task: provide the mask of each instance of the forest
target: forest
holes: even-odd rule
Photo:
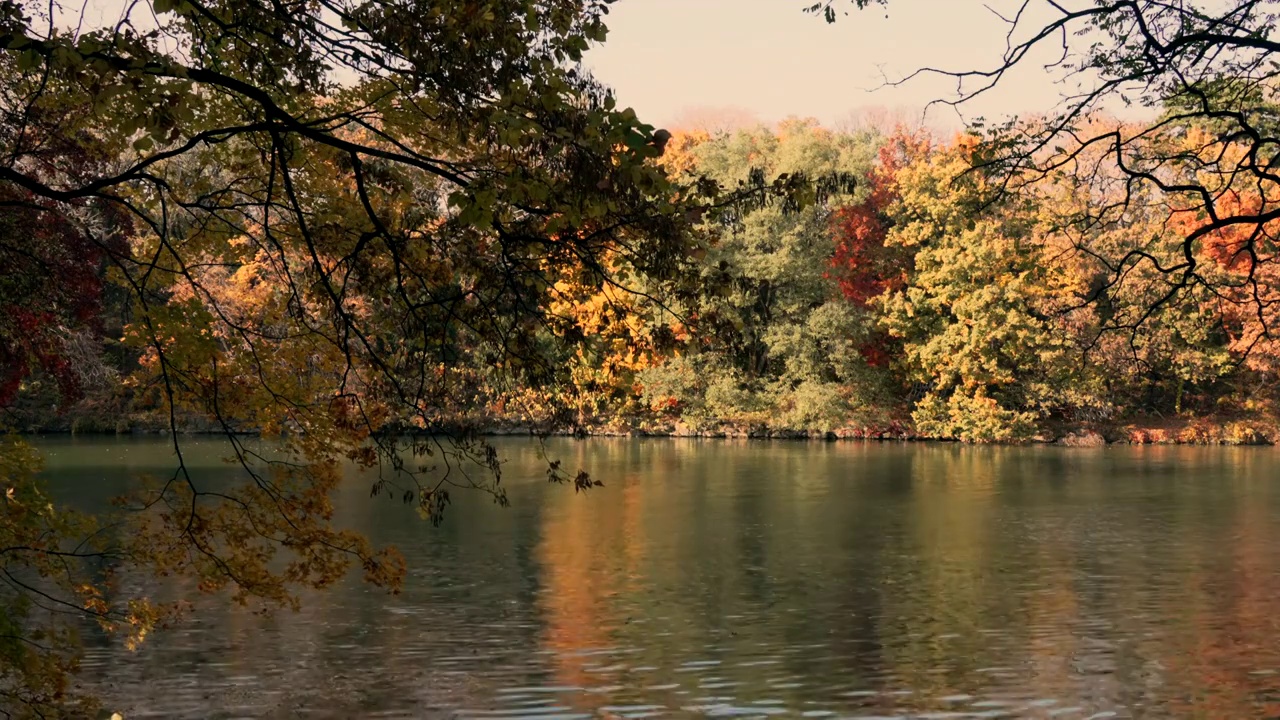
[[[1276,248],[1280,113],[1275,78],[1274,3],[1242,0],[1211,10],[1189,2],[1084,2],[1006,49],[1002,69],[955,72],[974,94],[1042,43],[1063,42],[1063,66],[1095,83],[1055,111],[942,136],[912,125],[841,131],[802,119],[723,132],[649,126],[580,66],[583,51],[606,38],[607,0],[310,1],[153,0],[116,25],[68,27],[43,3],[0,0],[0,406],[9,434],[0,453],[6,491],[0,509],[0,694],[33,715],[73,701],[74,628],[31,618],[68,609],[136,642],[182,613],[184,605],[129,595],[129,572],[189,577],[200,590],[268,608],[296,606],[300,588],[330,586],[352,569],[393,592],[406,571],[401,556],[331,522],[344,462],[379,471],[372,494],[396,497],[437,522],[460,487],[507,499],[489,433],[915,438],[984,443],[1270,443],[1279,437]],[[80,515],[51,504],[37,479],[39,460],[18,432],[168,432],[179,463],[171,477],[153,478],[110,517]],[[238,488],[202,488],[182,464],[183,434],[218,434],[246,477]],[[547,478],[585,491],[603,480],[548,457]],[[814,4],[815,22],[857,22],[859,1]],[[1143,106],[1138,120],[1119,120],[1105,106],[1116,100]],[[246,437],[278,438],[282,457],[259,455]]]
[[[682,250],[665,276],[651,275],[621,248],[553,264],[543,257],[524,279],[543,307],[525,342],[538,359],[512,358],[514,372],[494,374],[499,351],[463,334],[426,338],[441,392],[406,409],[377,408],[376,433],[413,432],[439,424],[486,433],[668,434],[767,437],[859,437],[941,439],[983,443],[1093,439],[1123,442],[1258,443],[1276,436],[1276,347],[1270,339],[1272,288],[1247,253],[1249,237],[1237,227],[1206,234],[1194,251],[1199,281],[1166,298],[1184,238],[1205,222],[1198,213],[1158,199],[1125,197],[1133,188],[1097,177],[1097,158],[1082,155],[1012,195],[977,167],[983,139],[972,132],[944,138],[907,126],[839,132],[794,118],[777,125],[716,132],[677,128],[648,168],[674,186],[735,188],[778,177],[841,179],[821,200],[743,204],[688,222]],[[14,301],[57,292],[44,303],[64,313],[61,324],[17,301],[10,307],[4,403],[16,428],[36,431],[119,432],[168,430],[170,409],[159,356],[137,324],[131,294],[104,268],[53,256],[13,260],[7,282]],[[259,343],[273,345],[271,328],[289,316],[293,282],[252,243],[164,287],[166,321],[199,333],[172,341],[206,346],[196,361],[225,367],[204,382],[261,370]],[[177,431],[272,433],[304,429],[302,415],[229,380],[212,415],[205,397],[178,406]],[[316,375],[346,360],[284,343],[269,366],[315,406],[332,392]],[[1170,125],[1161,151],[1189,164],[1238,152],[1200,123]],[[359,320],[375,318],[389,274],[341,291]],[[1265,204],[1253,188],[1215,188],[1216,203],[1253,209]],[[393,355],[414,349],[395,318],[375,339]],[[1095,116],[1086,131],[1137,135],[1143,129]],[[217,313],[240,338],[211,335],[209,316]],[[357,389],[329,403],[366,403],[370,395]],[[1115,259],[1137,251],[1147,262],[1115,265]],[[36,260],[60,275],[54,284],[41,277]],[[339,187],[311,190],[335,203]]]

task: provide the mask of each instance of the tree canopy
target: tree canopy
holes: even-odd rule
[[[956,79],[957,95],[936,101],[956,107],[995,88],[1011,70],[1028,63],[1041,49],[1053,58],[1046,68],[1065,89],[1061,104],[1045,116],[984,127],[986,145],[975,167],[1001,175],[1004,191],[1015,192],[1067,172],[1097,201],[1079,209],[1078,227],[1105,227],[1125,220],[1137,201],[1159,204],[1167,225],[1181,233],[1182,241],[1175,256],[1160,255],[1133,243],[1105,258],[1111,280],[1097,289],[1097,296],[1134,276],[1159,276],[1160,285],[1145,314],[1112,323],[1105,329],[1131,332],[1182,293],[1201,288],[1236,306],[1254,325],[1248,335],[1267,343],[1271,334],[1269,276],[1275,263],[1275,166],[1277,161],[1275,57],[1280,45],[1272,36],[1280,8],[1273,0],[1218,2],[1143,0],[1091,0],[1072,3],[1022,0],[1013,12],[997,17],[1007,25],[1007,43],[999,62],[987,68],[922,68],[902,81],[927,73]],[[1097,123],[1097,117],[1118,109],[1134,111],[1144,119],[1123,125]],[[818,5],[831,22],[839,5],[865,7],[863,0]],[[1222,261],[1206,262],[1206,253]]]
[[[297,586],[327,586],[354,564],[374,583],[395,589],[404,566],[398,555],[330,525],[341,459],[383,468],[374,492],[393,492],[438,518],[452,485],[479,486],[504,501],[494,452],[457,427],[452,413],[477,381],[546,385],[565,372],[547,322],[565,272],[600,286],[623,285],[611,269],[624,264],[659,281],[669,277],[685,249],[683,222],[669,182],[654,163],[665,141],[575,65],[590,42],[604,38],[607,3],[594,0],[400,3],[167,1],[129,4],[115,24],[93,27],[50,15],[46,4],[0,2],[0,200],[8,210],[0,227],[4,255],[4,399],[33,371],[55,377],[68,400],[75,397],[105,351],[81,340],[105,301],[123,316],[118,342],[134,359],[128,381],[135,404],[153,406],[173,432],[178,472],[128,502],[109,547],[84,547],[69,516],[43,514],[26,455],[14,447],[4,521],[6,619],[21,626],[33,608],[49,603],[84,609],[108,626],[125,622],[141,636],[166,610],[116,594],[108,578],[53,573],[54,557],[85,561],[104,552],[165,574],[192,574],[207,591],[229,586],[240,600],[290,605]],[[246,470],[247,484],[235,489],[201,487],[184,469],[177,431],[191,415],[208,418]],[[32,714],[61,699],[66,683],[42,646],[17,642],[4,652],[0,690]],[[250,429],[284,437],[285,455],[269,459],[251,450],[238,435]],[[31,586],[13,580],[10,571],[36,574]]]
[[[731,132],[650,127],[579,66],[584,50],[605,38],[609,0],[235,0],[154,0],[129,4],[107,25],[31,0],[0,0],[0,406],[8,423],[88,411],[169,431],[178,465],[172,475],[144,483],[109,517],[88,517],[51,502],[39,483],[37,454],[15,437],[0,447],[0,697],[26,715],[83,712],[92,702],[70,693],[76,621],[42,619],[87,616],[135,643],[181,610],[130,591],[121,576],[135,571],[190,578],[198,588],[268,608],[295,605],[300,588],[329,586],[351,569],[393,592],[406,569],[400,555],[334,525],[334,496],[350,463],[376,473],[372,494],[397,498],[438,522],[455,487],[478,489],[505,503],[499,457],[478,432],[504,423],[535,430],[909,435],[987,442],[1051,439],[1083,427],[1135,439],[1145,418],[1226,418],[1218,438],[1254,442],[1278,418],[1276,320],[1275,1],[1118,0],[1047,5],[1058,14],[1041,28],[1014,14],[1002,63],[991,69],[941,71],[962,82],[958,103],[983,92],[1042,45],[1062,48],[1057,66],[1084,89],[1051,113],[937,138],[915,128],[840,134],[803,119]],[[196,427],[221,434],[245,481],[237,487],[205,487],[186,470],[181,431]],[[827,19],[885,1],[827,0],[804,8]],[[549,459],[548,477],[584,490],[598,481]],[[1146,119],[1118,121],[1104,111],[1133,97]],[[244,438],[249,432],[275,439],[271,452]]]

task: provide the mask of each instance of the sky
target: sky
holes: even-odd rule
[[[834,126],[876,107],[919,119],[930,101],[955,95],[955,80],[923,76],[898,87],[885,87],[885,79],[898,80],[922,66],[959,70],[995,67],[1004,51],[1007,26],[995,11],[1012,18],[1021,0],[890,0],[889,6],[851,12],[832,25],[802,10],[810,0],[619,0],[611,7],[607,42],[588,51],[585,62],[597,78],[615,89],[621,105],[634,107],[642,120],[658,126],[677,127],[713,117],[751,117],[768,123],[791,116],[812,117]],[[1057,104],[1063,91],[1043,65],[1052,57],[1041,54],[1004,80],[994,90],[962,108],[964,120],[1046,112]],[[959,127],[962,123],[950,107],[933,106],[924,121],[937,128]],[[1043,8],[1028,20],[1048,18]]]
[[[815,118],[829,126],[842,126],[855,117],[881,116],[951,131],[978,117],[994,119],[1050,111],[1064,92],[1043,66],[1053,55],[1035,54],[989,92],[957,110],[936,105],[925,112],[930,101],[955,97],[955,80],[936,76],[921,76],[895,87],[885,85],[925,66],[951,70],[987,69],[997,65],[1005,49],[1008,26],[1001,16],[1013,17],[1025,0],[894,0],[859,11],[847,0],[836,0],[850,10],[833,25],[802,10],[817,0],[615,0],[608,17],[608,41],[589,50],[585,62],[597,78],[615,89],[621,105],[633,107],[645,122],[661,127],[772,122],[793,116]],[[83,5],[68,4],[91,25],[115,22],[127,0],[90,0]],[[1046,0],[1030,0],[1025,28],[1038,30],[1052,15]],[[1069,7],[1089,0],[1063,0]]]

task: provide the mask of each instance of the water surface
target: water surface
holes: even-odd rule
[[[443,528],[433,529],[400,504],[369,500],[366,480],[354,478],[338,520],[402,548],[412,570],[403,594],[391,597],[355,582],[308,598],[301,612],[262,617],[208,597],[186,625],[155,637],[138,654],[95,640],[84,678],[131,718],[431,717],[576,719],[608,717],[1083,718],[1280,718],[1280,451],[1268,448],[974,448],[938,445],[594,439],[550,444],[567,466],[584,466],[607,485],[586,494],[547,484],[532,443],[503,440],[512,508],[498,508],[481,495],[457,495]],[[164,440],[43,440],[57,492],[92,507],[128,486],[136,472],[169,472],[173,463]],[[191,440],[189,450],[205,475],[228,473],[217,442]]]

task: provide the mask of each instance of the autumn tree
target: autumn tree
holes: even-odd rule
[[[177,472],[127,501],[111,547],[81,546],[83,525],[42,504],[28,454],[8,444],[0,532],[12,641],[0,656],[0,687],[25,715],[49,714],[66,701],[66,644],[25,621],[20,608],[44,602],[80,609],[108,625],[126,623],[142,635],[166,614],[91,571],[96,558],[194,579],[207,591],[227,590],[240,601],[291,606],[300,586],[326,587],[354,565],[373,583],[395,590],[404,568],[398,555],[330,524],[342,460],[382,469],[374,491],[404,495],[427,516],[439,517],[452,486],[481,487],[503,500],[495,453],[454,420],[476,375],[534,386],[559,381],[557,335],[548,330],[548,308],[567,267],[579,281],[607,284],[617,262],[658,279],[670,274],[686,250],[684,221],[663,171],[652,163],[665,141],[574,65],[590,42],[604,38],[607,3],[591,0],[395,3],[162,2],[130,4],[119,23],[106,26],[49,17],[46,4],[0,1],[0,200],[9,210],[0,226],[4,318],[0,340],[6,398],[39,368],[73,392],[79,365],[68,361],[76,333],[91,325],[101,283],[126,291],[132,320],[123,333],[143,366],[130,380],[174,432]],[[238,488],[204,488],[184,469],[179,431],[186,416],[203,416],[223,432],[246,481]],[[281,457],[255,455],[239,437],[247,429],[281,436]],[[72,583],[52,582],[53,565],[71,570]],[[26,573],[51,581],[29,587],[12,580]]]
[[[834,250],[831,260],[831,273],[837,279],[841,291],[856,309],[865,312],[879,296],[902,287],[912,272],[912,252],[903,247],[887,244],[888,232],[894,221],[889,211],[900,198],[896,176],[906,165],[927,155],[931,142],[924,131],[909,132],[901,125],[884,139],[878,154],[878,161],[868,174],[865,195],[857,202],[838,208],[831,217]],[[872,333],[858,349],[869,364],[883,368],[898,351],[891,338],[881,333]]]
[[[912,270],[897,286],[876,296],[882,326],[900,344],[901,360],[925,389],[914,410],[918,430],[925,434],[974,441],[1009,441],[1056,433],[1061,427],[1099,426],[1193,409],[1193,391],[1213,390],[1207,397],[1221,399],[1226,389],[1214,386],[1232,373],[1232,357],[1224,332],[1222,306],[1209,292],[1191,291],[1164,302],[1165,275],[1138,265],[1116,279],[1106,259],[1134,247],[1163,262],[1178,256],[1182,236],[1168,222],[1168,215],[1148,197],[1130,196],[1130,213],[1109,223],[1080,224],[1079,214],[1118,198],[1116,186],[1082,185],[1078,173],[1066,169],[1012,194],[1005,192],[1006,175],[975,167],[973,154],[986,152],[980,138],[969,135],[900,169],[885,244],[909,251]],[[1125,334],[1105,332],[1120,323],[1134,328]]]
[[[498,456],[466,423],[495,390],[534,391],[571,385],[590,313],[565,312],[564,301],[660,294],[686,285],[693,219],[775,204],[793,211],[824,190],[798,177],[768,180],[760,173],[729,187],[699,177],[679,181],[656,162],[670,135],[643,123],[577,65],[586,47],[604,38],[607,0],[488,0],[481,2],[248,2],[172,0],[128,4],[115,24],[99,26],[28,0],[0,0],[0,202],[23,211],[6,216],[4,249],[23,256],[4,281],[3,307],[34,305],[39,331],[21,338],[22,325],[2,325],[6,388],[24,382],[38,365],[57,377],[67,373],[44,335],[61,338],[93,314],[94,293],[71,294],[94,283],[117,289],[129,308],[121,336],[140,366],[126,381],[173,433],[177,471],[124,502],[112,548],[83,548],[67,522],[22,553],[0,545],[4,559],[39,575],[50,557],[75,566],[73,586],[52,585],[48,594],[111,625],[126,621],[141,634],[167,615],[87,570],[90,560],[108,552],[114,563],[196,580],[204,591],[229,591],[239,602],[292,606],[300,587],[327,587],[351,568],[393,591],[405,570],[398,554],[332,525],[334,493],[346,461],[377,471],[374,494],[392,493],[438,521],[456,487],[479,488],[504,503]],[[204,488],[185,470],[180,432],[193,417],[221,432],[246,481],[236,488]],[[66,648],[19,644],[23,651],[3,656],[4,689],[24,686],[21,667],[66,668],[37,662]],[[11,504],[1,520],[16,539],[47,520]],[[26,508],[39,493],[32,473],[9,472],[5,482]],[[280,439],[279,455],[254,452],[240,437],[249,430]],[[64,699],[60,691],[31,698],[23,712],[45,713]],[[586,488],[593,480],[551,464],[550,477]],[[572,416],[553,406],[542,414],[553,424]],[[569,404],[572,396],[543,392],[550,404]],[[629,328],[627,318],[599,316],[607,325]],[[46,244],[30,253],[22,243],[30,236]],[[609,372],[631,373],[630,359]]]
[[[874,138],[834,133],[808,121],[790,120],[773,129],[762,127],[717,135],[691,135],[671,160],[684,172],[692,172],[728,186],[746,182],[753,172],[786,177],[844,177],[851,182],[822,202],[789,214],[780,206],[758,208],[704,225],[706,256],[697,268],[702,280],[699,295],[687,298],[678,315],[689,320],[689,340],[660,366],[639,376],[653,407],[675,411],[693,425],[725,421],[798,430],[831,430],[848,420],[853,409],[867,409],[854,387],[867,365],[855,348],[868,326],[841,297],[836,279],[829,273],[833,250],[830,229],[833,208],[852,199],[854,186],[870,169]]]
[[[978,175],[964,175],[971,147],[963,142],[913,163],[898,173],[894,224],[886,243],[912,251],[914,269],[909,280],[876,298],[884,310],[882,326],[903,344],[903,360],[914,377],[928,388],[913,412],[918,430],[925,434],[974,441],[1006,441],[1026,438],[1079,381],[1071,376],[1070,341],[1047,316],[1047,305],[1070,279],[1045,261],[1047,255],[1035,235],[1033,217],[1024,205],[991,206],[986,196],[993,191]]]
[[[8,210],[0,219],[0,306],[0,408],[10,408],[25,380],[37,375],[51,381],[53,394],[61,401],[75,400],[103,371],[97,319],[101,308],[105,262],[103,251],[77,227],[76,221],[27,192],[15,189],[10,197],[0,201]]]
[[[1166,261],[1131,245],[1106,258],[1114,282],[1141,265],[1163,278],[1163,287],[1146,310],[1130,321],[1113,323],[1107,330],[1129,332],[1180,294],[1202,289],[1240,307],[1239,313],[1265,318],[1268,292],[1261,280],[1276,261],[1271,225],[1280,215],[1275,202],[1276,112],[1274,60],[1280,44],[1272,37],[1280,6],[1275,0],[1233,0],[1229,2],[1130,0],[1066,3],[1026,0],[998,19],[1008,24],[1007,43],[1000,61],[988,68],[925,68],[915,74],[940,74],[957,80],[957,96],[938,101],[957,106],[998,86],[1003,77],[1043,50],[1055,59],[1047,68],[1064,87],[1063,103],[1046,117],[990,127],[981,166],[1004,175],[1006,191],[1017,192],[1071,167],[1083,183],[1114,184],[1119,177],[1122,191],[1076,218],[1079,227],[1110,223],[1130,212],[1132,197],[1150,198],[1183,233],[1178,257]],[[1117,106],[1127,108],[1143,119],[1122,127],[1096,123],[1097,115]],[[809,8],[837,21],[841,8],[866,7],[864,0],[829,0]],[[1233,237],[1230,263],[1236,271],[1231,278],[1218,273],[1223,235]],[[1255,327],[1252,336],[1264,341],[1271,333]],[[1077,163],[1083,155],[1095,158],[1089,163]]]
[[[1095,0],[1067,3],[1027,0],[992,18],[1007,25],[1007,42],[1000,60],[986,68],[923,68],[902,81],[924,74],[942,75],[956,81],[956,93],[937,102],[958,106],[998,88],[1005,75],[1043,55],[1052,59],[1043,69],[1064,89],[1061,104],[1043,116],[983,126],[984,142],[971,170],[997,177],[1001,193],[1036,195],[1042,186],[1071,187],[1081,202],[1059,227],[1086,242],[1073,244],[1098,270],[1084,303],[1096,306],[1101,321],[1092,344],[1103,356],[1127,365],[1123,377],[1144,377],[1142,395],[1124,391],[1115,397],[1124,405],[1180,414],[1192,406],[1219,413],[1228,408],[1250,412],[1275,405],[1265,390],[1272,367],[1273,301],[1276,139],[1275,54],[1280,47],[1273,36],[1280,5],[1272,0],[1195,1]],[[861,0],[828,0],[808,8],[834,23],[848,10],[869,5]],[[1106,122],[1106,116],[1120,109],[1132,120],[1127,123]]]

